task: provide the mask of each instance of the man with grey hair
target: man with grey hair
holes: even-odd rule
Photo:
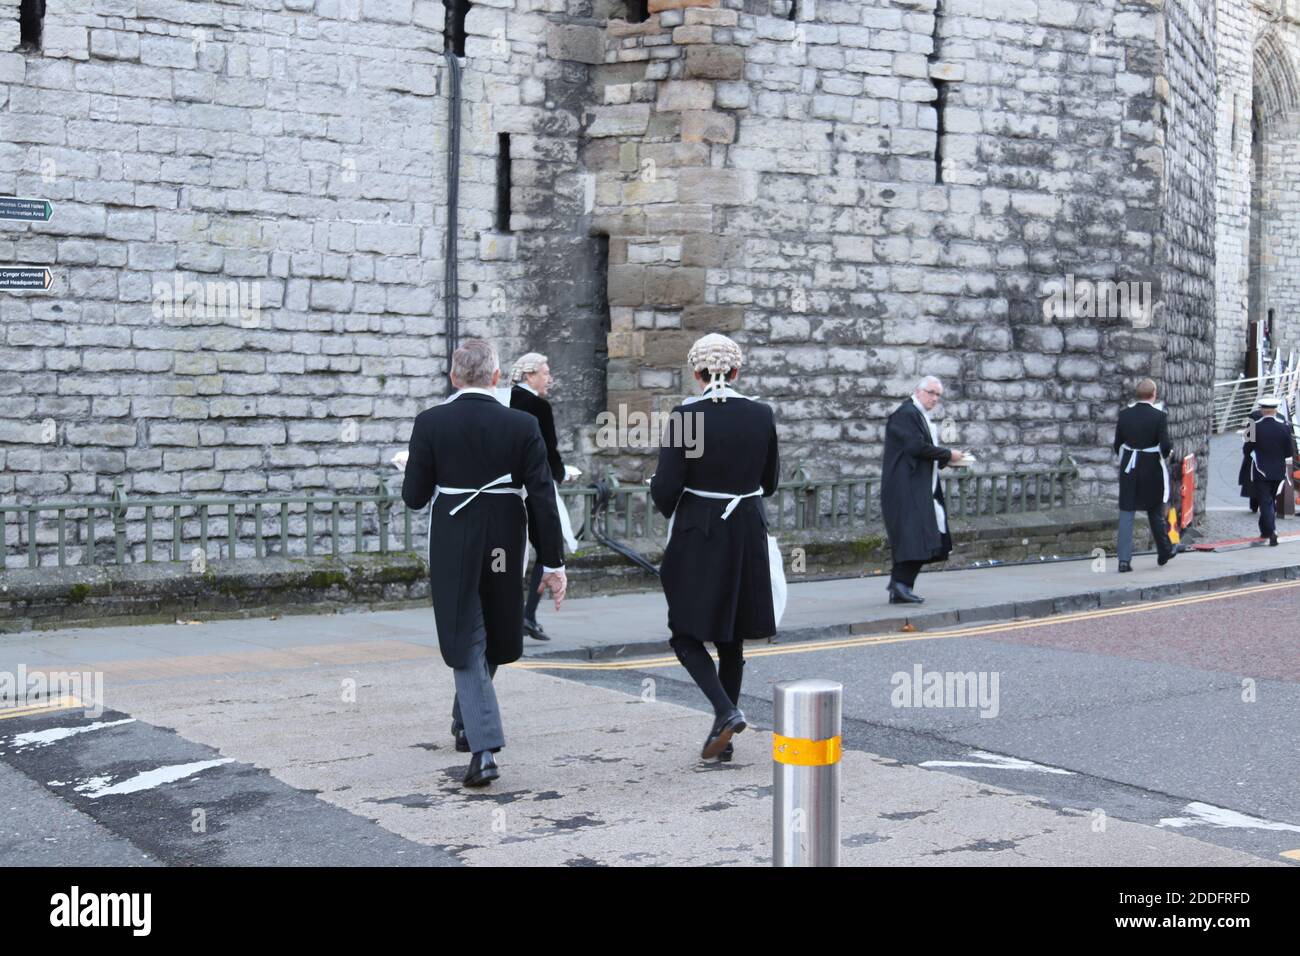
[[[1157,550],[1157,564],[1162,567],[1177,555],[1179,548],[1170,541],[1166,521],[1166,511],[1170,497],[1169,471],[1165,460],[1172,451],[1166,412],[1156,406],[1157,386],[1153,379],[1145,378],[1136,384],[1135,403],[1119,412],[1112,447],[1119,465],[1119,517],[1117,547],[1118,572],[1131,572],[1133,527],[1137,510],[1145,512]]]
[[[500,776],[493,754],[505,744],[492,678],[497,668],[522,656],[522,581],[526,528],[531,523],[543,573],[539,587],[551,591],[558,611],[567,586],[562,554],[560,525],[545,443],[534,416],[504,406],[492,392],[501,377],[496,351],[484,340],[469,339],[454,353],[450,377],[456,392],[446,401],[417,415],[411,437],[402,490],[403,501],[414,511],[430,504],[429,557],[431,592],[440,649],[445,663],[453,668],[456,688],[452,729],[458,751],[473,753],[465,778],[466,786],[481,786]]]
[[[577,542],[573,535],[568,510],[559,496],[558,485],[565,480],[566,470],[558,448],[558,437],[551,406],[548,398],[553,381],[547,356],[536,352],[529,352],[517,359],[511,369],[510,378],[512,385],[509,401],[510,407],[526,412],[536,418],[547,448],[548,461],[555,484],[555,494],[565,546],[571,552],[577,550]],[[541,595],[537,590],[543,573],[543,564],[539,558],[534,560],[528,583],[523,622],[524,631],[535,639],[547,642],[550,638],[536,617]]]
[[[966,456],[962,452],[941,447],[930,413],[939,403],[943,394],[943,385],[936,377],[927,375],[917,386],[912,397],[901,404],[887,420],[881,487],[882,510],[891,552],[892,572],[887,590],[890,603],[922,603],[923,599],[911,591],[923,564],[946,559],[952,548],[942,487],[938,473],[941,468],[962,462]]]

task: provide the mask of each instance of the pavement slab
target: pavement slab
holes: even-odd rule
[[[111,706],[252,766],[410,841],[445,851],[464,863],[482,865],[770,865],[772,766],[767,733],[750,731],[737,738],[737,760],[732,764],[701,763],[697,752],[709,721],[693,708],[518,668],[503,668],[497,677],[508,741],[499,757],[504,776],[485,791],[468,791],[458,784],[467,759],[453,750],[446,726],[453,691],[449,672],[437,661],[415,661],[289,672],[123,686],[111,695]],[[868,865],[1260,865],[1268,861],[1180,834],[1113,819],[1099,832],[1088,809],[1062,809],[1014,792],[952,774],[920,769],[867,751],[846,751],[842,766],[844,863]],[[355,702],[342,699],[350,681],[355,681]]]

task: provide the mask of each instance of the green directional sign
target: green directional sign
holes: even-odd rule
[[[41,267],[18,267],[0,266],[0,290],[12,291],[25,290],[46,290],[50,288],[54,277],[48,269]]]
[[[5,196],[0,198],[0,219],[6,220],[44,222],[50,220],[52,216],[52,206],[48,201],[36,199],[29,199]]]

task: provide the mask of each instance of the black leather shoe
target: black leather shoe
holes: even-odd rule
[[[468,753],[470,750],[466,733],[463,727],[454,721],[450,729],[455,741],[455,750],[458,752]]]
[[[1120,561],[1118,565],[1118,573],[1124,573],[1131,572],[1132,570],[1130,562],[1124,561]]]
[[[889,598],[889,603],[894,604],[915,604],[924,603],[924,599],[912,592],[910,588],[899,583],[891,583],[888,588]]]
[[[706,740],[701,752],[701,758],[706,759],[712,759],[719,756],[728,746],[733,735],[746,729],[747,725],[745,717],[739,709],[733,707],[730,711],[717,719]]]
[[[474,754],[469,765],[464,780],[465,787],[478,787],[488,785],[491,781],[499,778],[500,773],[491,751],[483,751]]]
[[[1173,559],[1178,553],[1178,546],[1175,545],[1168,551],[1158,555],[1157,560],[1158,566],[1163,566]]]
[[[718,756],[719,762],[732,762],[734,755],[734,749],[732,744],[730,742]]]
[[[543,641],[549,641],[550,637],[536,621],[525,618],[523,625],[525,633],[536,640]]]
[[[1269,536],[1269,546],[1278,546],[1278,539],[1276,534]]]

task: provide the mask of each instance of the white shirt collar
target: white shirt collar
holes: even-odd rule
[[[493,389],[477,387],[467,387],[460,389],[444,400],[441,404],[446,404],[452,402],[461,397],[468,394],[479,394],[488,396],[498,401],[501,400],[499,395]]]
[[[538,397],[540,397],[539,393],[533,388],[525,382],[521,380],[520,382],[515,383],[515,386],[523,389]]]
[[[716,396],[720,396],[725,399],[733,399],[752,400],[747,396],[742,395],[725,385],[719,387],[707,388],[700,394],[686,398],[682,403],[684,405],[702,401],[707,399],[711,400]]]
[[[915,395],[911,395],[911,399],[914,404],[926,419],[928,421],[930,420],[930,416],[928,412]]]

